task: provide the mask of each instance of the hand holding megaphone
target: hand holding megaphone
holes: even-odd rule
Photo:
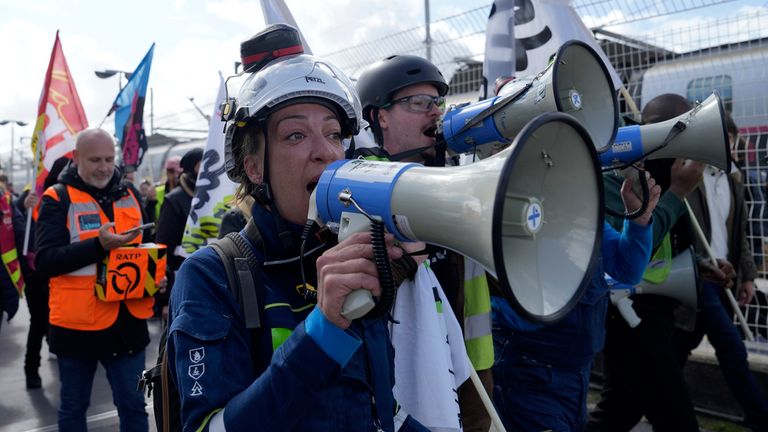
[[[317,304],[327,319],[341,329],[348,328],[352,320],[360,317],[345,312],[345,308],[351,306],[346,303],[349,296],[367,298],[373,307],[372,297],[379,297],[382,292],[377,266],[374,262],[374,249],[371,239],[371,234],[367,232],[357,232],[347,237],[337,245],[327,251],[316,260],[318,275]],[[386,251],[390,260],[396,260],[403,256],[404,252],[403,248],[396,246],[394,236],[385,234]],[[368,312],[369,308],[361,316]]]
[[[648,225],[651,219],[653,211],[658,203],[661,193],[661,188],[655,181],[647,171],[643,171],[646,179],[647,188],[648,192],[647,197],[647,203],[644,211],[638,217],[634,218],[635,223],[642,225]],[[643,208],[643,196],[633,187],[636,180],[632,177],[627,177],[622,184],[621,189],[621,194],[627,214],[631,214]]]

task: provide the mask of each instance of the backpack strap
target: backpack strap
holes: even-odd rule
[[[168,359],[168,354],[167,350],[164,350],[162,360],[161,376],[162,406],[163,417],[162,432],[171,432],[170,423],[170,387]]]
[[[255,371],[261,369],[261,363],[258,349],[261,339],[260,309],[256,292],[257,287],[261,290],[264,285],[259,269],[259,264],[248,241],[238,232],[234,232],[210,244],[221,259],[225,266],[230,291],[240,305],[246,324],[246,328],[250,331],[252,348],[251,353],[252,364]],[[254,242],[261,245],[261,237],[251,219],[246,225],[245,234]]]
[[[256,293],[257,284],[263,286],[259,273],[251,271],[251,264],[258,264],[249,246],[239,233],[231,233],[211,244],[219,256],[225,267],[229,289],[241,307],[246,323],[246,327],[250,330],[260,328],[260,310]]]

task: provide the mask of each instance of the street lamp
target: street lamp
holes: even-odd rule
[[[115,75],[118,74],[119,80],[119,90],[122,90],[122,77],[125,76],[126,80],[129,80],[132,74],[131,72],[122,71],[122,70],[105,69],[100,71],[94,71],[96,76],[102,79],[106,79]]]
[[[11,153],[9,162],[10,178],[13,183],[13,167],[14,141],[15,140],[14,133],[14,129],[15,125],[25,126],[29,123],[23,121],[15,120],[0,120],[0,125],[5,125],[9,123],[11,124]]]
[[[17,149],[18,154],[22,160],[22,164],[26,167],[25,174],[26,172],[25,184],[29,184],[31,181],[32,171],[34,164],[33,159],[29,152],[31,148],[26,146],[27,152],[24,151],[25,147],[24,146],[25,141],[28,141],[31,145],[32,137],[30,136],[23,136],[19,138],[20,145],[23,147],[21,149]]]

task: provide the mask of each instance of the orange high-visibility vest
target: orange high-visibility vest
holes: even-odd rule
[[[0,221],[0,254],[3,264],[20,296],[22,296],[24,291],[25,283],[22,275],[16,247],[16,242],[12,219],[13,219],[13,206],[10,193],[6,191],[0,197],[0,212],[2,212],[2,221]]]
[[[108,328],[116,321],[121,303],[125,303],[129,312],[136,318],[147,319],[153,315],[154,298],[147,298],[110,302],[100,301],[95,292],[97,270],[96,262],[70,273],[50,278],[50,324],[76,330],[102,330]],[[70,234],[70,244],[97,237],[99,228],[110,221],[92,196],[71,186],[65,186],[70,202],[67,215],[66,225]],[[114,232],[120,233],[142,224],[141,208],[138,200],[129,188],[128,194],[113,202]],[[58,194],[52,186],[43,194],[60,202]],[[141,234],[130,243],[140,244],[142,239]]]

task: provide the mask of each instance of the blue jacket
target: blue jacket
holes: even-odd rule
[[[606,222],[604,228],[600,261],[590,283],[579,302],[563,319],[552,325],[534,324],[526,321],[516,314],[507,301],[498,297],[492,298],[492,312],[495,337],[503,336],[514,346],[515,350],[510,350],[560,368],[579,370],[590,365],[595,354],[601,350],[604,344],[605,330],[605,319],[610,292],[602,274],[607,273],[616,280],[633,285],[639,283],[650,258],[651,247],[652,223],[645,227],[625,220],[623,231],[619,233]]]
[[[262,312],[260,335],[254,339],[246,328],[240,307],[227,288],[225,269],[217,254],[210,248],[199,249],[181,265],[170,300],[171,312],[168,346],[170,370],[180,394],[183,430],[214,429],[222,417],[227,430],[272,431],[306,430],[310,431],[358,431],[375,430],[374,424],[379,423],[384,431],[393,431],[395,404],[391,390],[394,383],[393,353],[385,320],[356,321],[345,332],[328,321],[317,307],[306,302],[297,292],[296,286],[301,283],[297,260],[273,265],[262,263],[282,260],[298,255],[285,249],[277,235],[279,226],[297,236],[301,228],[278,219],[256,204],[252,213],[262,236],[263,248],[254,246],[253,250],[259,262],[263,284],[257,287],[257,295]],[[321,248],[305,258],[305,271],[311,285],[316,285],[314,261],[325,248],[316,241],[305,249]],[[256,360],[251,359],[253,339],[258,345]]]

